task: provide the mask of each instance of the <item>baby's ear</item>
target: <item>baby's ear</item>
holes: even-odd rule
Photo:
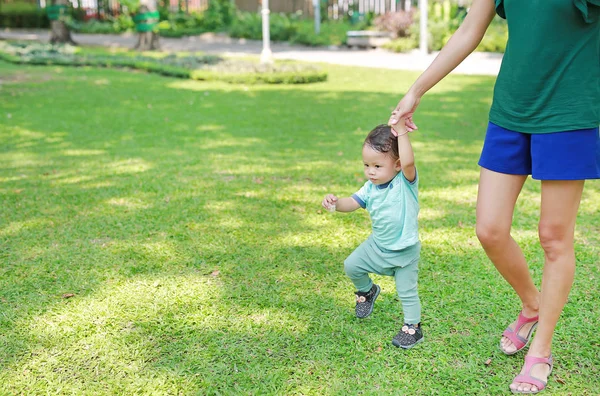
[[[402,167],[401,168],[401,163],[399,158],[397,161],[396,159],[395,168],[398,171],[400,171]]]

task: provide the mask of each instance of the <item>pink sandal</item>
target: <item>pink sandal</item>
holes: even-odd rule
[[[507,352],[502,348],[502,344],[500,341],[500,349],[504,354],[509,355],[513,355],[524,349],[530,340],[534,331],[537,327],[539,316],[537,316],[530,318],[525,317],[521,311],[514,329],[507,327],[502,335],[506,337],[513,342],[514,346],[518,349],[512,352]],[[534,323],[528,333],[526,338],[521,337],[518,333],[524,325],[525,325],[530,323]]]
[[[545,389],[547,382],[535,377],[531,376],[531,371],[534,366],[538,364],[547,364],[550,368],[548,376],[551,374],[553,366],[553,360],[551,355],[547,358],[530,356],[526,355],[525,358],[525,365],[522,371],[527,374],[520,374],[515,377],[512,383],[524,383],[532,385],[537,387],[537,391],[521,391],[511,388],[511,392],[517,394],[535,394]]]

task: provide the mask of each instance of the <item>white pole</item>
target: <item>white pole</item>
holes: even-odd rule
[[[314,26],[315,34],[319,35],[320,31],[320,21],[321,17],[320,16],[320,6],[319,1],[321,0],[313,0],[313,4],[314,22]]]
[[[419,0],[420,20],[420,50],[423,55],[428,55],[428,31],[427,27],[428,13],[428,7],[427,0]]]
[[[269,15],[270,13],[268,2],[268,0],[262,0],[262,8],[261,12],[262,16],[262,28],[263,44],[263,48],[261,53],[260,62],[264,64],[269,63],[273,63],[272,54],[270,47]]]

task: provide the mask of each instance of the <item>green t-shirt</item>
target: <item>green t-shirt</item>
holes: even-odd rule
[[[398,251],[414,245],[419,242],[418,225],[419,204],[418,199],[418,173],[412,182],[408,181],[401,171],[390,182],[380,185],[374,185],[371,181],[367,181],[359,191],[352,195],[352,198],[358,202],[360,206],[368,211],[371,218],[373,238],[378,247],[392,251]]]
[[[600,121],[600,0],[496,0],[496,13],[507,20],[509,33],[507,46],[494,90],[493,102],[490,112],[490,121],[504,128],[524,133],[547,133],[599,127]]]

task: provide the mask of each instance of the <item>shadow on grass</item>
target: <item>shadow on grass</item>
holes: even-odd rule
[[[332,216],[319,210],[320,199],[329,191],[348,196],[363,184],[359,147],[369,129],[383,121],[398,97],[378,82],[381,91],[322,84],[311,87],[245,87],[187,82],[113,71],[31,68],[24,81],[6,85],[0,92],[0,100],[9,117],[1,118],[0,190],[3,195],[0,254],[3,263],[0,282],[2,375],[14,381],[5,388],[13,391],[53,389],[66,380],[71,390],[102,392],[161,389],[160,393],[345,393],[403,391],[445,394],[473,389],[494,394],[502,392],[520,364],[516,359],[509,367],[482,365],[488,357],[504,361],[494,349],[500,329],[514,317],[518,303],[483,255],[474,237],[474,209],[478,169],[476,163],[485,128],[491,90],[491,79],[456,77],[461,89],[429,94],[420,107],[420,132],[413,137],[421,181],[423,255],[421,285],[428,346],[405,354],[388,345],[402,320],[392,281],[379,277],[384,289],[376,315],[361,323],[352,317],[352,288],[342,272],[342,260],[368,235],[369,221],[365,213]],[[589,350],[598,320],[567,309],[580,323],[573,325],[587,342],[557,346],[569,369],[558,374],[573,381],[569,391],[598,388],[598,366]],[[522,236],[536,276],[542,268],[534,233],[536,205],[524,203],[514,230]],[[594,236],[578,252],[585,275],[599,277]],[[585,284],[570,296],[581,309],[600,302]],[[592,202],[583,209],[592,212],[583,227],[598,233],[597,213]],[[567,344],[575,329],[561,329],[556,337]],[[593,183],[586,193],[591,201],[598,197],[598,186]],[[579,370],[585,370],[586,385],[575,378]],[[525,194],[535,196],[537,186],[528,184]],[[75,293],[75,299],[61,299],[63,293]]]

